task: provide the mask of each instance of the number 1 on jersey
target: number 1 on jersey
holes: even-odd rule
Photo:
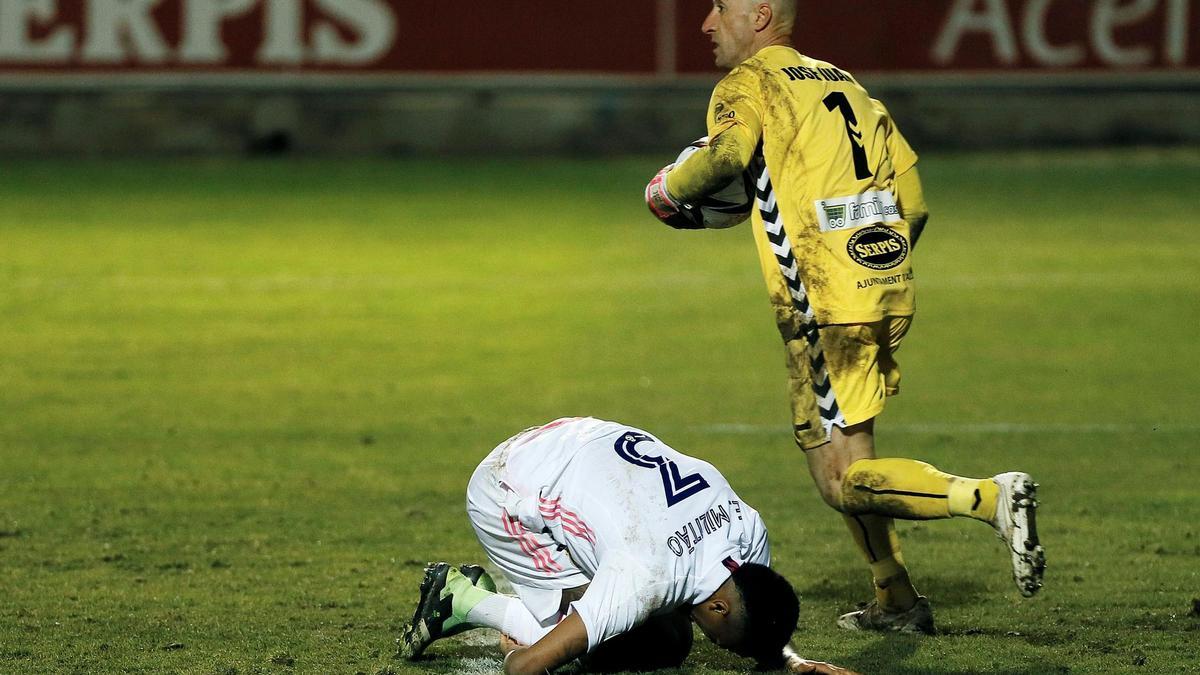
[[[836,109],[840,110],[845,120],[847,134],[851,145],[856,178],[860,180],[870,178],[874,176],[869,167],[865,149],[861,142],[863,132],[856,130],[858,120],[849,101],[843,92],[832,92],[823,101],[827,109],[832,112]]]

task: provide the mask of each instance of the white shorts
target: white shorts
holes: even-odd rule
[[[571,559],[565,547],[561,546],[538,526],[539,512],[537,504],[538,495],[521,495],[507,488],[503,458],[511,439],[493,450],[474,471],[467,488],[467,513],[482,546],[493,564],[500,569],[512,585],[523,603],[541,623],[559,620],[562,591],[588,584],[590,580]]]

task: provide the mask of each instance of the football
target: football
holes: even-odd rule
[[[698,209],[702,224],[709,229],[722,229],[732,227],[746,220],[750,215],[754,207],[754,198],[753,181],[748,172],[743,172],[740,178],[732,181],[715,192],[701,199],[698,204],[686,204],[685,208]],[[709,144],[706,136],[693,142],[683,149],[676,159],[676,166],[695,152]]]

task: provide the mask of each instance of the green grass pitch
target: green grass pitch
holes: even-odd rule
[[[880,419],[880,454],[914,456],[965,476],[1026,469],[1042,483],[1040,526],[1049,561],[1045,590],[1031,601],[1016,594],[1001,546],[985,525],[955,521],[902,524],[905,558],[936,611],[942,635],[923,639],[839,633],[832,620],[869,594],[868,574],[837,516],[821,504],[789,435],[782,350],[770,316],[748,225],[722,232],[674,232],[656,224],[641,204],[641,189],[662,158],[569,161],[5,162],[0,196],[0,673],[453,673],[497,668],[487,635],[434,645],[431,660],[412,665],[391,658],[426,560],[477,561],[483,558],[463,513],[463,486],[480,457],[516,430],[564,415],[595,415],[647,428],[679,449],[715,462],[771,527],[776,562],[801,594],[800,652],[875,673],[1021,673],[1200,672],[1200,470],[1196,437],[1200,429],[1200,250],[1195,205],[1200,156],[1193,152],[1120,151],[1014,155],[928,155],[921,163],[933,219],[915,255],[921,310],[903,349],[904,390]],[[743,672],[749,665],[699,642],[689,672]]]

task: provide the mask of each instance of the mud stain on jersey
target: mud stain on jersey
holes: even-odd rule
[[[868,369],[875,358],[879,348],[875,341],[875,331],[871,324],[850,324],[848,325],[831,325],[823,327],[819,330],[821,347],[825,355],[826,361],[831,372],[840,373],[858,371]]]
[[[789,85],[784,76],[760,63],[756,63],[755,67],[759,75],[762,98],[766,105],[766,114],[764,118],[764,138],[768,137],[768,129],[772,127],[796,130],[797,137],[804,137],[803,129],[813,107],[806,102],[808,97]],[[823,249],[827,246],[818,231],[802,222],[790,222],[785,220],[784,224],[789,236],[801,279],[812,302],[812,296],[824,296],[829,283],[828,275],[820,262],[828,257],[828,252]],[[804,176],[809,173],[805,148],[794,143],[783,149],[781,170],[776,172],[781,176]],[[793,207],[788,209],[792,214],[799,211],[792,202],[804,199],[803,195],[781,195],[776,185],[777,200]]]
[[[708,147],[700,150],[685,161],[688,171],[695,171],[695,176],[692,180],[695,187],[691,190],[686,189],[674,196],[685,202],[694,202],[723,188],[742,172],[739,148],[731,135],[720,134],[713,139]]]

